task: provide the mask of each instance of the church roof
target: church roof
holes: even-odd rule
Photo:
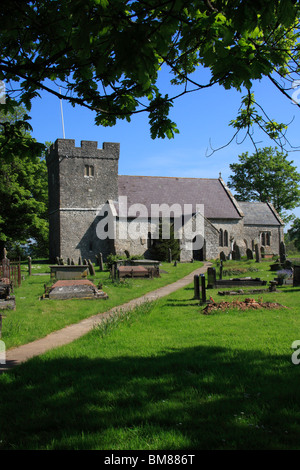
[[[195,213],[196,205],[204,204],[204,217],[211,219],[240,219],[243,214],[239,212],[237,204],[221,178],[217,179],[199,178],[163,177],[143,176],[130,176],[120,175],[118,178],[119,196],[127,196],[127,203],[128,207],[137,203],[142,204],[146,206],[149,214],[151,214],[151,204],[166,204],[170,206],[174,204],[180,204],[183,213],[184,208],[184,204],[192,204],[193,208],[192,212]]]
[[[242,210],[244,214],[244,225],[272,225],[276,226],[283,225],[283,223],[280,217],[273,206],[269,203],[257,202],[243,202],[239,201],[238,203]]]

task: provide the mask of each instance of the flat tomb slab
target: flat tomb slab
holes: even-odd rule
[[[107,293],[106,295],[103,291],[99,291],[95,285],[89,280],[84,279],[82,280],[59,280],[54,283],[49,293],[49,299],[64,300],[76,298],[107,298]]]
[[[88,266],[84,265],[51,265],[50,268],[50,276],[51,278],[62,279],[81,279],[87,277],[89,269]]]
[[[146,268],[142,266],[121,266],[118,268],[119,276],[120,278],[125,277],[149,277],[149,270]]]

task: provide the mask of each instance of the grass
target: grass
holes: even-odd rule
[[[184,264],[179,263],[176,267],[171,263],[163,263],[161,267],[163,271],[160,278],[146,279],[128,279],[123,282],[113,282],[109,277],[108,271],[100,272],[97,267],[95,275],[87,277],[97,285],[102,282],[103,289],[110,297],[106,300],[81,300],[76,299],[60,301],[56,300],[40,300],[44,290],[44,284],[49,284],[50,278],[50,270],[48,265],[41,262],[32,265],[32,276],[28,276],[28,270],[27,265],[22,265],[22,274],[25,278],[20,288],[15,289],[16,303],[16,311],[6,310],[2,325],[2,339],[5,343],[7,349],[24,344],[45,336],[50,333],[98,313],[104,312],[117,305],[123,304],[148,292],[173,282],[202,266],[204,263],[197,262]]]
[[[88,334],[71,344],[51,351],[24,364],[0,376],[0,438],[2,449],[36,449],[173,450],[222,449],[300,450],[300,406],[298,396],[299,368],[291,362],[291,343],[299,338],[300,320],[299,304],[300,289],[284,286],[276,293],[258,294],[266,302],[271,300],[288,307],[271,310],[255,310],[241,311],[234,309],[203,316],[203,308],[193,298],[193,286],[189,285],[154,303],[143,305],[129,314],[121,314],[118,319],[96,328]],[[273,279],[276,273],[269,271],[269,262],[259,263],[260,271],[247,271],[247,275],[268,280]],[[226,268],[249,267],[256,268],[258,264],[226,262]],[[218,296],[218,290],[210,290],[209,294],[217,301],[234,300],[229,296]]]

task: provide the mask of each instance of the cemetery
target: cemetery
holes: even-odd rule
[[[257,260],[244,258],[240,260],[213,260],[206,273],[191,276],[191,283],[158,300],[108,318],[78,340],[60,349],[55,349],[9,371],[12,386],[3,379],[0,394],[2,402],[15,402],[10,408],[10,418],[4,426],[6,437],[0,447],[8,449],[13,438],[17,447],[32,448],[33,444],[29,422],[43,428],[43,433],[34,445],[36,449],[75,446],[79,448],[91,447],[91,442],[81,438],[82,432],[93,434],[90,423],[98,430],[95,439],[102,447],[130,445],[138,449],[143,447],[142,433],[147,431],[153,442],[149,447],[155,447],[155,435],[159,427],[162,443],[167,447],[169,429],[177,429],[176,442],[185,442],[187,446],[207,446],[232,449],[231,438],[238,426],[241,437],[254,448],[276,448],[284,442],[287,447],[298,446],[292,428],[295,401],[297,394],[296,367],[291,366],[290,338],[294,338],[298,312],[299,296],[297,261],[292,259],[294,279],[292,284],[277,285],[277,272],[270,269],[276,260]],[[2,320],[2,339],[7,343],[9,352],[18,342],[29,342],[28,330],[32,329],[31,337],[41,338],[62,327],[67,317],[69,325],[122,304],[136,297],[193,272],[202,263],[159,263],[160,277],[146,278],[113,278],[105,265],[93,264],[83,279],[54,279],[50,264],[39,264],[34,260],[22,264],[22,284],[15,289],[16,310],[6,310]],[[78,288],[101,289],[108,296],[103,302],[86,296],[61,300],[58,295],[60,287],[67,287],[69,283]],[[212,283],[211,279],[231,281],[231,273],[243,269],[245,278],[261,279],[263,285],[232,286],[224,288]],[[139,441],[128,430],[134,413],[142,414],[137,433]],[[58,392],[62,398],[53,404],[45,425],[39,418]],[[39,300],[46,281],[53,289],[53,299]],[[15,399],[20,393],[30,405],[20,414],[20,406]],[[55,432],[55,421],[64,434],[73,436],[69,443],[61,440],[60,433]],[[125,402],[125,406],[114,401],[114,417],[109,411],[114,395]],[[149,406],[154,426],[148,427],[143,423],[149,412]],[[117,442],[120,426],[127,442]],[[207,433],[195,433],[200,420]],[[107,428],[113,428],[116,437],[106,436]],[[217,426],[219,413],[223,416],[224,426]],[[167,406],[170,400],[175,404],[176,414]],[[17,428],[10,426],[11,419],[19,423]],[[206,418],[202,423],[201,412],[204,408]],[[277,377],[279,365],[284,374]],[[95,424],[101,413],[101,426]],[[101,401],[94,400],[101,390]],[[76,382],[76,391],[69,387]],[[94,409],[92,414],[87,411],[87,407]],[[201,407],[199,406],[199,390],[201,394]],[[126,267],[121,259],[119,267]],[[128,402],[128,396],[137,398]],[[167,411],[168,420],[162,419]],[[159,375],[159,385],[154,386]],[[280,414],[283,406],[286,414]],[[31,386],[28,390],[28,376]],[[243,428],[239,427],[243,419]]]

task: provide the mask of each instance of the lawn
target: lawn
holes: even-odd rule
[[[0,438],[2,449],[178,450],[227,449],[300,450],[300,405],[298,395],[299,367],[291,362],[292,343],[300,338],[300,289],[287,286],[279,288],[277,293],[266,293],[250,296],[258,300],[278,302],[283,308],[240,311],[232,308],[208,315],[203,314],[203,306],[193,299],[193,284],[151,304],[147,304],[104,325],[98,327],[72,344],[50,351],[0,376]],[[270,280],[276,276],[269,269],[269,263],[244,263],[225,262],[229,273],[240,267],[250,268],[245,275]],[[209,295],[217,302],[245,297],[219,296],[217,290],[209,290]]]
[[[32,264],[32,276],[28,275],[27,265],[22,265],[22,275],[25,279],[19,288],[15,288],[16,304],[16,311],[6,310],[2,325],[2,339],[5,343],[7,349],[24,344],[45,336],[70,324],[76,323],[85,318],[107,311],[113,307],[125,303],[134,298],[139,297],[148,292],[176,281],[204,264],[199,262],[189,263],[178,263],[176,267],[171,263],[162,263],[161,270],[161,277],[150,279],[128,279],[123,282],[112,282],[107,271],[100,272],[99,268],[95,268],[95,276],[87,276],[97,285],[102,282],[103,289],[110,297],[106,300],[100,299],[80,300],[76,299],[60,301],[56,300],[40,300],[45,290],[43,285],[51,283],[49,265],[43,262]]]

